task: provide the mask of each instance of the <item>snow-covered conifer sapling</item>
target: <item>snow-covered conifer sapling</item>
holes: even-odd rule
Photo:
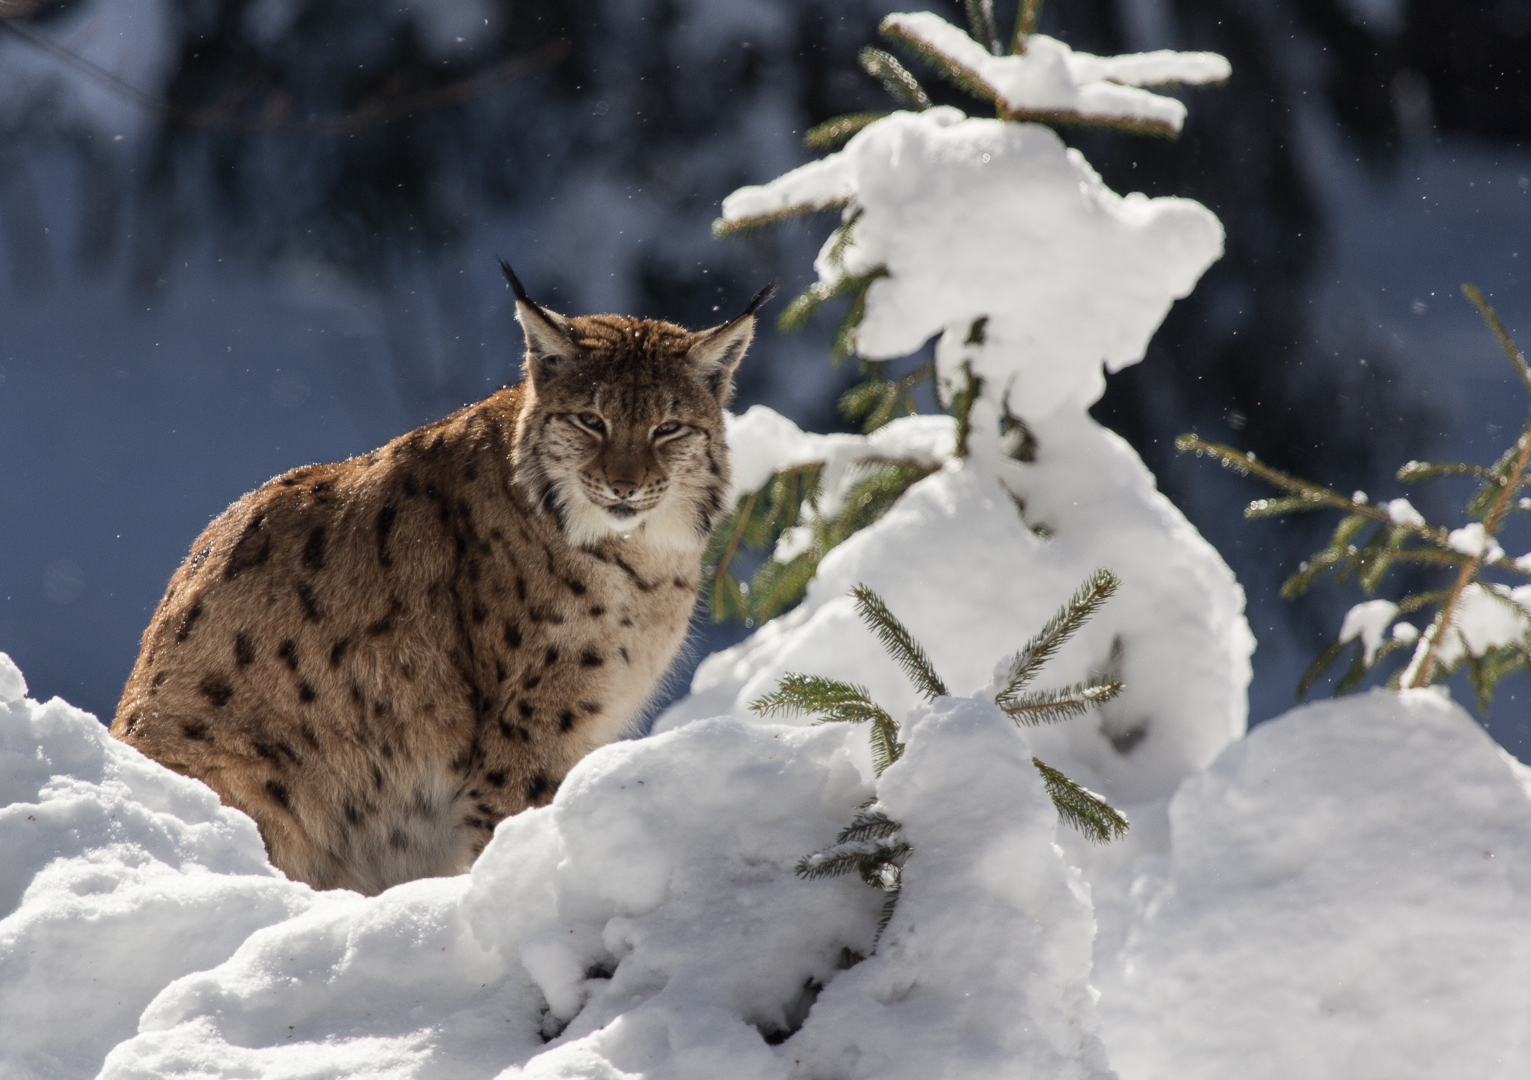
[[[994,693],[994,702],[1019,724],[1031,725],[1068,719],[1110,699],[1122,691],[1122,680],[1109,676],[1096,677],[1068,688],[1026,690],[1048,660],[1120,586],[1112,573],[1099,569],[1006,665],[1004,680]],[[893,916],[902,884],[904,867],[914,848],[900,835],[903,826],[878,807],[876,798],[858,808],[853,821],[840,832],[832,846],[801,859],[795,870],[807,880],[857,873],[868,885],[886,892],[878,927],[879,937]],[[755,701],[750,708],[762,715],[805,715],[818,717],[816,723],[869,723],[874,771],[878,777],[903,754],[898,724],[859,684],[791,672],[781,679],[776,689]],[[925,701],[952,696],[925,651],[872,588],[859,584],[852,591],[858,613]],[[1093,841],[1105,843],[1126,833],[1128,820],[1101,797],[1035,757],[1031,758],[1060,817]]]

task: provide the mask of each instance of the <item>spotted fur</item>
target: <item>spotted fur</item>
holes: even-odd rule
[[[523,382],[360,457],[288,471],[237,501],[199,536],[148,626],[110,732],[171,768],[202,780],[257,822],[274,865],[313,886],[374,893],[404,880],[466,870],[504,817],[550,801],[573,764],[632,725],[681,646],[695,603],[700,557],[730,481],[721,410],[753,328],[754,301],[740,318],[703,332],[623,316],[562,317],[527,300],[507,268],[527,342]]]

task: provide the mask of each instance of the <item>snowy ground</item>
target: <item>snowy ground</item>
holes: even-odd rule
[[[1374,695],[1300,710],[1259,728],[1178,789],[1162,829],[1135,839],[1135,857],[1075,865],[1081,842],[1060,828],[1030,764],[1029,738],[984,700],[949,698],[915,710],[903,726],[909,752],[874,784],[865,771],[862,732],[713,719],[601,749],[576,768],[552,805],[506,821],[470,876],[408,883],[375,898],[311,892],[268,867],[253,825],[206,790],[107,738],[99,722],[62,702],[26,701],[14,666],[0,667],[0,1027],[0,1074],[22,1080],[58,1077],[1106,1077],[1521,1077],[1531,1056],[1531,803],[1515,766],[1462,710],[1432,691]],[[791,872],[799,856],[824,846],[874,792],[914,845],[896,915],[875,954],[843,971],[844,950],[870,953],[880,895],[850,878],[805,883]]]

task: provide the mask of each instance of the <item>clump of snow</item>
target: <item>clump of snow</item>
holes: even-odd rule
[[[1039,454],[1032,464],[985,456],[950,462],[940,472],[916,484],[886,516],[828,552],[801,606],[763,626],[741,645],[707,658],[695,673],[692,694],[659,717],[654,730],[669,730],[690,720],[723,714],[750,717],[748,706],[791,670],[863,683],[895,717],[917,704],[917,694],[857,618],[848,591],[859,582],[873,587],[922,644],[954,693],[971,693],[989,685],[995,666],[1024,644],[1094,570],[1106,566],[1123,579],[1122,589],[1050,663],[1046,678],[1060,686],[1108,669],[1123,677],[1127,690],[1097,713],[1031,733],[1040,756],[1078,780],[1126,802],[1168,797],[1183,776],[1203,767],[1244,730],[1252,637],[1242,616],[1243,594],[1217,554],[1155,488],[1151,475],[1127,444],[1083,414],[1059,413],[1035,428]],[[783,461],[811,459],[814,436],[797,446],[782,444]]]
[[[1253,730],[1203,774],[1186,781],[1170,806],[1172,854],[1147,866],[1122,894],[1128,928],[1115,955],[1099,955],[1103,1039],[1121,1080],[1263,1080],[1522,1076],[1531,1057],[1531,980],[1531,804],[1501,752],[1468,715],[1439,691],[1378,692],[1303,708]]]
[[[859,131],[842,150],[760,187],[740,189],[723,201],[723,220],[735,221],[850,200],[847,214],[858,214],[848,242],[832,253],[828,243],[815,264],[823,283],[886,269],[887,275],[872,284],[855,342],[861,356],[881,360],[914,352],[932,335],[942,335],[936,359],[943,378],[955,380],[964,361],[985,380],[984,393],[1032,423],[1066,405],[1082,410],[1103,392],[1102,362],[1111,372],[1138,361],[1174,299],[1186,295],[1207,266],[1222,254],[1223,231],[1214,214],[1192,200],[1114,194],[1082,157],[1045,126],[968,118],[949,106],[918,113],[895,113]]]
[[[1397,525],[1424,526],[1426,522],[1422,514],[1405,498],[1396,498],[1383,505],[1391,521]]]
[[[27,686],[24,676],[17,665],[11,659],[8,654],[0,653],[0,705],[7,705],[21,700],[26,696]]]
[[[1379,599],[1358,604],[1351,608],[1344,617],[1339,637],[1340,642],[1346,643],[1361,638],[1364,652],[1364,664],[1369,667],[1384,642],[1384,636],[1398,611],[1398,605],[1389,601]]]
[[[1137,122],[1179,133],[1187,112],[1182,102],[1139,88],[1172,83],[1205,84],[1226,81],[1232,71],[1226,58],[1213,53],[1154,52],[1105,57],[1075,51],[1061,41],[1038,33],[1027,37],[1023,54],[994,56],[969,35],[931,12],[890,14],[883,22],[883,31],[943,57],[995,100],[1008,115],[1043,114],[1060,118]]]
[[[1531,632],[1531,584],[1512,588],[1495,584],[1485,585],[1474,582],[1465,587],[1453,611],[1450,631],[1437,650],[1437,660],[1448,668],[1468,655],[1481,656],[1492,649],[1508,645],[1525,645]]]
[[[899,417],[868,435],[805,433],[786,417],[763,405],[754,405],[742,415],[724,414],[733,472],[730,502],[765,485],[776,471],[798,465],[818,463],[825,466],[821,484],[831,496],[841,489],[843,480],[858,464],[874,461],[904,461],[936,468],[951,457],[955,448],[955,432],[950,418],[936,414]]]
[[[1451,531],[1447,539],[1447,545],[1454,550],[1473,557],[1480,557],[1489,561],[1495,561],[1503,555],[1503,550],[1494,538],[1488,535],[1483,524],[1479,522],[1472,522],[1467,525]]]

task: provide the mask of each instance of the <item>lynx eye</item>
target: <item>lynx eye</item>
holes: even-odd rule
[[[670,421],[657,426],[653,431],[653,436],[658,437],[668,436],[675,433],[680,430],[681,426],[678,422]]]
[[[605,423],[601,417],[593,413],[586,412],[579,414],[578,419],[579,423],[591,431],[598,434],[605,434],[607,429]]]

